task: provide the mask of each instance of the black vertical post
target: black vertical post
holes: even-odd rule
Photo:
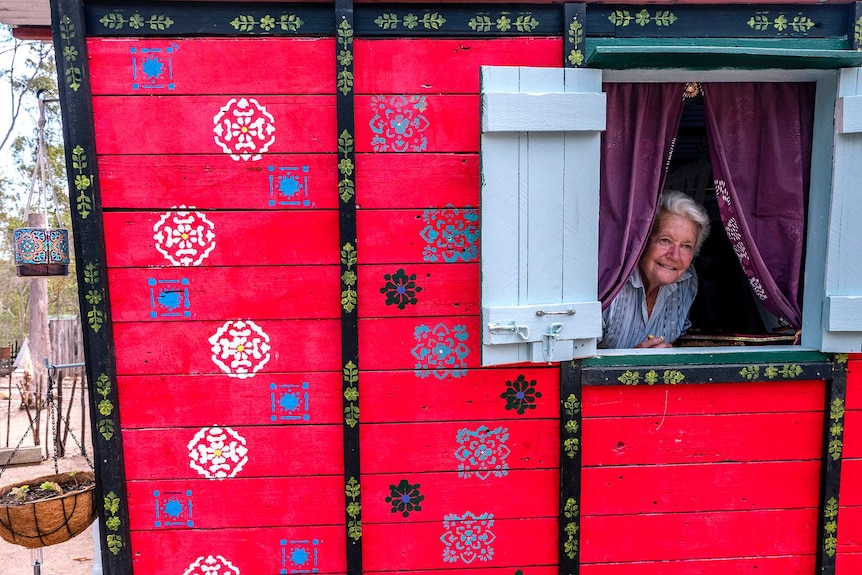
[[[360,575],[362,571],[362,539],[359,440],[359,376],[357,290],[356,267],[357,257],[356,244],[354,105],[354,16],[352,0],[336,0],[335,10],[336,58],[335,62],[339,169],[338,195],[339,199],[341,288],[343,406],[344,422],[345,513],[347,538],[347,574]]]
[[[96,494],[101,524],[101,549],[103,574],[108,575],[128,575],[132,573],[128,505],[120,423],[113,336],[109,300],[93,115],[87,56],[84,10],[81,0],[51,0],[52,28],[58,75],[58,85],[63,117],[63,129],[77,275],[89,396],[90,421],[95,462]]]
[[[821,473],[820,482],[820,504],[818,514],[816,570],[817,575],[835,575],[837,548],[837,538],[840,482],[843,446],[846,387],[846,355],[838,355],[833,360],[832,378],[826,382]]]
[[[564,67],[577,68],[585,65],[586,9],[586,3],[568,3],[564,5],[563,56]]]
[[[560,428],[561,454],[560,459],[559,551],[559,575],[575,575],[579,574],[580,540],[580,502],[581,478],[582,376],[582,369],[580,359],[573,362],[562,362],[561,367]]]

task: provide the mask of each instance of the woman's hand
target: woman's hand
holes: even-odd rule
[[[651,335],[647,337],[647,339],[635,345],[634,348],[672,348],[673,346],[669,343],[664,340],[663,336],[655,337]]]

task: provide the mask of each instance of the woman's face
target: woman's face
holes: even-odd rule
[[[661,286],[675,283],[690,266],[694,256],[697,237],[697,225],[686,217],[673,214],[663,213],[660,217],[655,230],[650,237],[646,250],[641,258],[639,265],[643,281],[647,290],[656,289]]]

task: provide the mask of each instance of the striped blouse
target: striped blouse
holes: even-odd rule
[[[652,315],[648,316],[643,282],[638,267],[621,290],[603,313],[603,336],[599,348],[630,348],[647,339],[648,334],[656,337],[663,336],[666,342],[672,343],[690,327],[688,314],[697,292],[698,283],[695,270],[692,265],[676,283],[660,287]]]

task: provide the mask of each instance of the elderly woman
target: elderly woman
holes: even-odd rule
[[[697,276],[691,265],[709,231],[709,219],[704,209],[685,194],[673,190],[663,193],[659,211],[645,249],[634,272],[603,314],[603,337],[599,347],[608,348],[661,348],[672,347],[672,343],[690,327],[688,314],[697,292]]]

